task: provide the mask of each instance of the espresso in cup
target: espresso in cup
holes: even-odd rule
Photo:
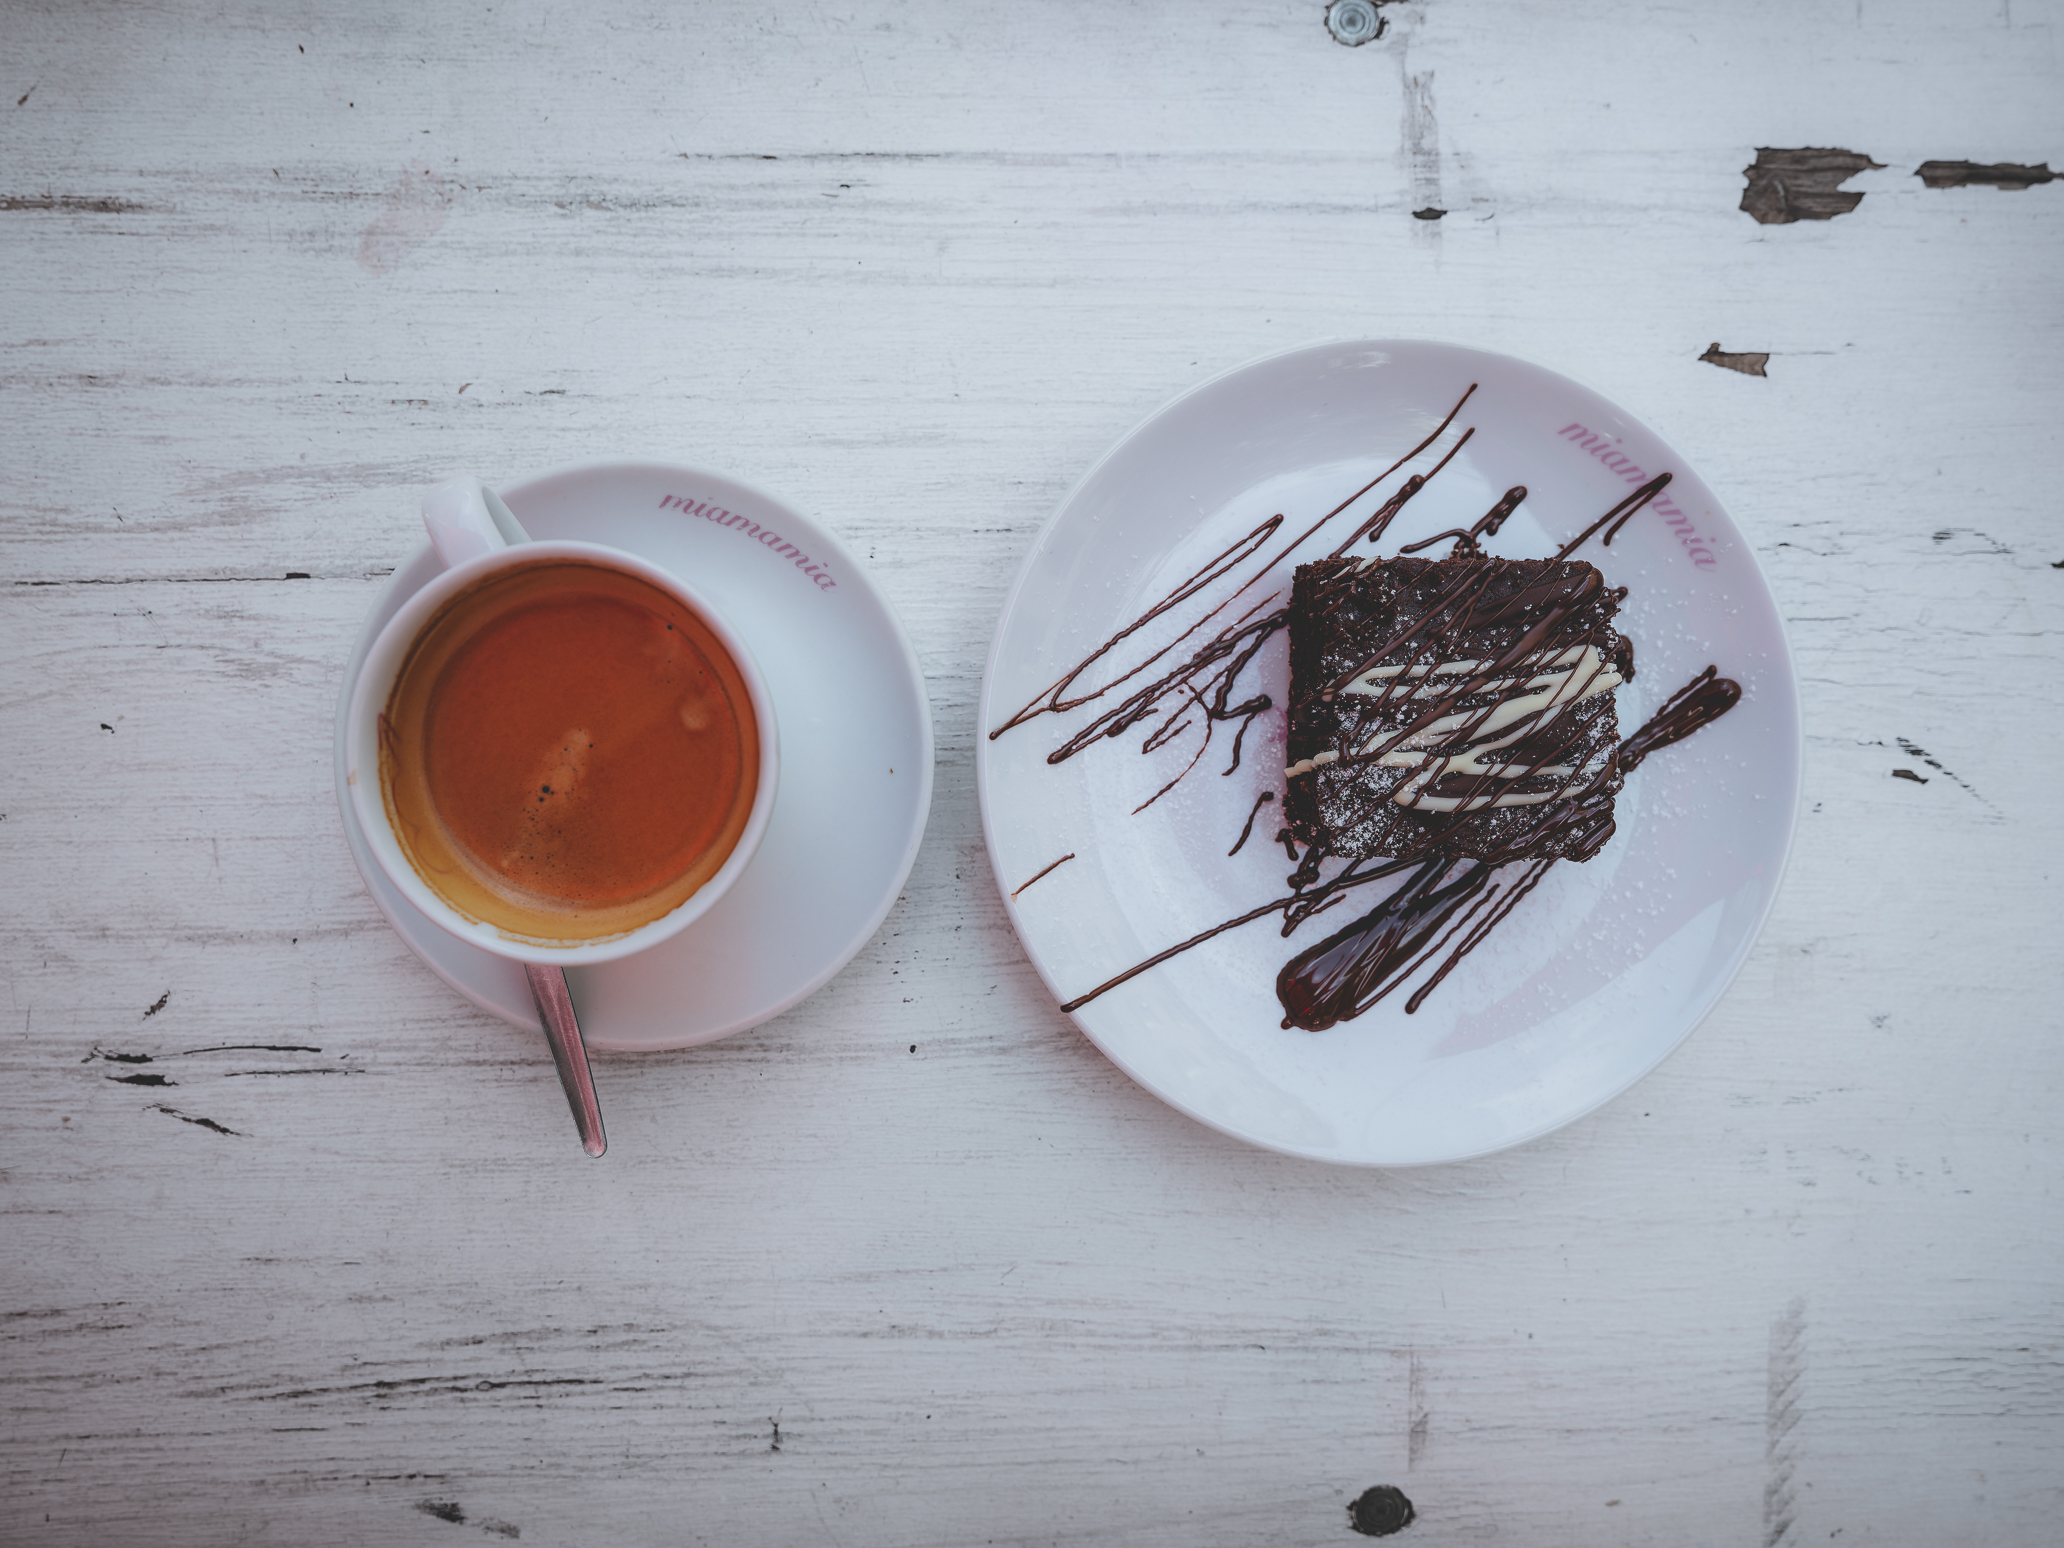
[[[379,777],[389,823],[412,869],[452,910],[515,937],[544,943],[600,941],[638,929],[678,909],[722,868],[748,828],[760,783],[761,751],[751,692],[729,650],[686,602],[635,574],[584,558],[542,558],[499,569],[449,599],[423,624],[402,660],[379,722]]]

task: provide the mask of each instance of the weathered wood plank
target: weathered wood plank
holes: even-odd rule
[[[1415,1501],[1406,1540],[1776,1544],[2047,1541],[2063,1423],[2052,1199],[2060,1173],[2054,694],[2064,601],[2055,426],[2064,397],[2057,186],[1928,188],[1922,162],[2057,164],[2056,5],[1393,4],[1377,43],[1335,46],[1314,2],[1258,6],[557,9],[12,8],[0,22],[0,753],[0,1539],[60,1543],[383,1542],[1310,1543],[1351,1540],[1346,1504],[1376,1483]],[[1046,512],[1110,441],[1174,391],[1251,354],[1321,336],[1440,336],[1539,358],[1624,402],[1696,463],[1755,541],[1793,632],[1810,743],[1793,870],[1762,943],[1713,1019],[1658,1073],[1587,1121],[1514,1153],[1418,1174],[1339,1173],[1244,1149],[1161,1107],[1079,1039],[1030,971],[995,898],[972,791],[973,703],[1000,598]],[[454,466],[501,478],[611,454],[698,460],[780,490],[841,532],[893,599],[928,671],[941,758],[927,846],[883,932],[827,990],[758,1032],[686,1054],[597,1060],[612,1153],[583,1167],[541,1042],[473,1012],[391,936],[353,871],[333,803],[329,735],[344,659],[384,576],[415,543],[414,490]],[[1851,213],[1766,227],[1738,207],[1758,147],[1819,147],[1867,156]],[[1712,340],[1770,357],[1762,379],[1699,362]]]

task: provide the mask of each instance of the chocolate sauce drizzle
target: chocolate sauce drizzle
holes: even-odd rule
[[[1635,769],[1652,753],[1682,740],[1732,709],[1742,696],[1741,686],[1733,680],[1717,677],[1717,667],[1710,666],[1674,695],[1640,729],[1622,741],[1617,759],[1623,775]]]
[[[1408,871],[1414,874],[1372,911],[1291,960],[1278,976],[1277,989],[1286,1013],[1283,1025],[1317,1031],[1362,1014],[1446,948],[1446,959],[1405,1005],[1409,1014],[1540,880],[1556,861],[1547,859],[1508,865],[1436,855],[1353,862],[1329,880],[1317,880],[1323,852],[1313,846],[1289,879],[1293,891],[1167,948],[1060,1006],[1070,1013],[1155,966],[1218,935],[1278,911],[1286,915],[1281,934],[1287,937],[1305,920],[1340,903],[1349,890]],[[1620,768],[1632,770],[1650,754],[1688,736],[1732,708],[1742,695],[1740,686],[1710,666],[1670,698],[1647,723],[1620,744]],[[1596,815],[1573,809],[1570,821]]]
[[[1228,857],[1236,855],[1246,842],[1251,833],[1255,819],[1263,805],[1272,803],[1276,799],[1274,791],[1264,791],[1257,798],[1235,843],[1227,853]]]
[[[1178,954],[1268,915],[1282,913],[1284,937],[1358,888],[1410,871],[1410,877],[1372,910],[1287,962],[1276,980],[1286,1026],[1318,1031],[1360,1015],[1438,958],[1438,965],[1405,1004],[1409,1015],[1539,882],[1555,858],[1514,861],[1509,854],[1463,859],[1439,851],[1432,834],[1389,857],[1351,860],[1331,878],[1321,879],[1321,863],[1333,857],[1313,844],[1301,856],[1287,826],[1275,835],[1293,862],[1288,893],[1170,946],[1060,1006],[1070,1013]],[[1472,383],[1431,435],[1281,548],[1268,553],[1286,518],[1278,512],[1218,554],[992,731],[991,741],[1043,714],[1063,714],[1096,702],[1170,658],[1320,530],[1444,435],[1477,389]],[[1152,805],[1197,767],[1218,724],[1239,722],[1227,775],[1238,769],[1245,732],[1274,702],[1264,693],[1233,702],[1240,675],[1289,617],[1278,588],[1254,603],[1162,672],[1101,711],[1046,758],[1053,765],[1159,716],[1140,748],[1149,754],[1200,722],[1204,732],[1195,756],[1133,812]],[[1686,737],[1733,707],[1742,689],[1710,666],[1664,704],[1583,787],[1552,803],[1572,859],[1588,859],[1612,836],[1611,793],[1649,754]],[[1081,686],[1083,678],[1133,635],[1252,560],[1255,568],[1237,589],[1166,644],[1098,686]],[[1358,541],[1377,542],[1403,509],[1475,434],[1469,426],[1427,472],[1412,475],[1330,554],[1338,560]],[[1596,535],[1604,546],[1672,480],[1666,472],[1639,487],[1556,552],[1560,562]],[[1452,540],[1451,557],[1480,553],[1478,538],[1493,534],[1526,497],[1526,486],[1514,486],[1472,527],[1452,529],[1401,551],[1408,554]],[[1528,658],[1584,598],[1555,597],[1539,627],[1529,627],[1498,661]],[[1451,609],[1436,608],[1323,692],[1329,697]],[[1373,760],[1452,708],[1436,706],[1354,761]],[[1228,855],[1239,853],[1274,792],[1261,794]],[[1482,623],[1520,612],[1518,596],[1489,605]],[[1633,677],[1631,650],[1617,647],[1613,657],[1624,679]],[[1466,612],[1476,599],[1458,595],[1450,600]]]
[[[1013,899],[1063,864],[1077,857],[1071,851],[1044,867],[1010,893]]]
[[[1431,958],[1446,952],[1440,966],[1406,1001],[1406,1014],[1413,1014],[1452,969],[1534,888],[1556,862],[1553,858],[1531,860],[1508,868],[1493,861],[1461,860],[1436,855],[1424,861],[1411,878],[1368,914],[1293,958],[1278,974],[1277,993],[1285,1011],[1283,1026],[1318,1031],[1359,1015],[1396,989]],[[1741,687],[1709,665],[1619,746],[1618,761],[1621,775],[1637,767],[1650,753],[1681,740],[1730,710],[1741,697]],[[1595,793],[1573,803],[1565,820],[1575,825],[1594,819],[1602,797]]]
[[[1190,725],[1186,709],[1202,715],[1204,744],[1183,771],[1134,810],[1134,815],[1154,803],[1197,765],[1218,723],[1239,720],[1231,762],[1222,774],[1229,775],[1238,767],[1245,731],[1254,719],[1274,706],[1265,693],[1234,704],[1229,702],[1235,681],[1273,634],[1287,625],[1287,609],[1264,610],[1281,595],[1280,590],[1261,599],[1175,666],[1100,714],[1046,757],[1055,766],[1103,738],[1114,738],[1164,710],[1164,699],[1175,703],[1167,721],[1148,736],[1140,751],[1150,752]],[[1042,714],[1063,714],[1100,699],[1161,661],[1238,600],[1313,535],[1441,438],[1478,387],[1473,382],[1437,427],[1415,447],[1260,563],[1238,589],[1164,646],[1099,687],[1075,691],[1081,678],[1134,634],[1267,549],[1286,519],[1275,514],[1212,559],[989,733],[990,741]],[[1403,508],[1475,433],[1471,426],[1426,474],[1414,474],[1334,551],[1335,558],[1361,538],[1376,542]]]
[[[1527,496],[1529,490],[1523,484],[1511,488],[1487,513],[1468,529],[1452,529],[1416,543],[1399,548],[1400,556],[1411,555],[1449,539],[1455,540],[1455,547],[1449,556],[1480,552],[1478,540],[1481,536],[1495,535],[1505,520]]]
[[[1640,486],[1618,504],[1557,551],[1553,558],[1558,561],[1566,559],[1594,535],[1603,532],[1600,542],[1602,547],[1609,547],[1612,540],[1633,516],[1664,490],[1673,481],[1673,474],[1666,471]]]

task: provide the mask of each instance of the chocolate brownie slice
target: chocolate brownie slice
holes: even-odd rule
[[[1625,591],[1608,589],[1595,567],[1581,562],[1497,559],[1466,552],[1447,559],[1330,559],[1298,567],[1290,606],[1291,682],[1285,810],[1290,832],[1304,843],[1346,857],[1447,855],[1501,862],[1529,858],[1589,859],[1613,832],[1612,799],[1620,784],[1614,688],[1633,674],[1631,645],[1611,624]]]

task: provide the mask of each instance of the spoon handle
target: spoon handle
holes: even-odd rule
[[[535,1002],[538,1008],[565,1093],[574,1115],[584,1150],[591,1158],[603,1156],[607,1142],[583,1039],[562,968],[526,963],[523,967]]]

